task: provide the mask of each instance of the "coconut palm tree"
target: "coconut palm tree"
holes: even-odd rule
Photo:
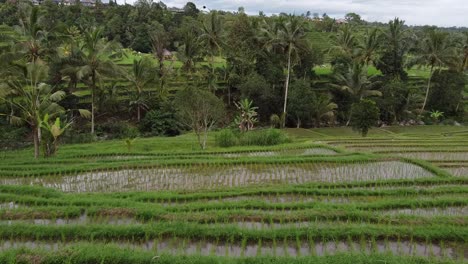
[[[139,60],[134,59],[132,67],[132,71],[126,75],[127,80],[131,83],[131,86],[135,89],[136,97],[134,101],[136,102],[137,114],[137,121],[139,122],[141,118],[141,109],[145,106],[144,101],[142,97],[143,89],[147,87],[154,79],[154,74],[152,74],[153,68],[151,62],[148,58],[145,57]]]
[[[329,120],[333,118],[335,114],[335,111],[338,107],[338,105],[332,102],[330,96],[327,94],[315,94],[315,96],[311,97],[314,99],[311,103],[312,107],[311,112],[313,121],[314,119],[315,127],[320,127],[320,121],[326,118],[327,119]]]
[[[285,93],[284,100],[283,113],[286,114],[288,93],[292,63],[292,59],[293,55],[297,56],[300,50],[304,50],[307,46],[306,37],[306,31],[305,22],[304,18],[295,16],[289,15],[286,20],[281,23],[280,22],[279,40],[284,47],[287,54],[287,74],[285,82]]]
[[[404,62],[405,56],[408,51],[412,46],[414,42],[410,33],[405,27],[405,21],[396,18],[390,21],[387,29],[383,31],[381,36],[382,40],[385,45],[382,45],[382,50],[381,55],[376,64],[376,67],[385,75],[390,75],[397,78],[401,78],[406,76],[404,69]]]
[[[223,38],[224,36],[224,26],[222,20],[218,15],[217,11],[211,11],[207,18],[202,25],[202,33],[200,37],[203,41],[210,57],[210,61],[209,61],[212,73],[211,76],[215,76],[214,57],[220,53],[224,44]],[[208,87],[209,89],[213,88],[209,85],[213,82],[209,82]]]
[[[418,50],[419,51],[410,63],[410,65],[418,64],[428,66],[430,69],[430,74],[428,80],[425,96],[423,104],[421,108],[421,112],[423,112],[425,108],[427,101],[431,84],[432,77],[435,70],[440,70],[442,67],[452,65],[456,59],[455,49],[447,33],[435,30],[431,30],[422,41]]]
[[[348,92],[352,97],[352,102],[357,102],[366,97],[373,96],[382,96],[382,92],[375,90],[376,86],[379,82],[373,77],[368,77],[367,67],[366,67],[359,63],[356,62],[350,65],[346,73],[336,73],[335,78],[335,84],[332,84],[332,86]],[[346,125],[349,125],[351,114],[350,115]]]
[[[353,58],[357,49],[358,45],[358,42],[354,33],[353,27],[350,25],[346,24],[341,27],[340,28],[336,35],[332,38],[333,46],[328,50],[331,52],[336,52],[344,55],[345,56]]]
[[[462,36],[462,38],[459,44],[459,50],[461,54],[461,60],[459,68],[459,71],[462,72],[468,69],[468,32],[464,32],[464,33]]]
[[[168,35],[163,26],[159,24],[157,24],[156,29],[150,33],[151,45],[152,52],[157,60],[158,61],[159,69],[159,75],[161,78],[164,74],[164,61],[165,61],[168,43],[169,42]]]
[[[112,76],[120,72],[116,65],[112,59],[117,54],[113,52],[119,47],[115,42],[110,42],[102,37],[102,28],[92,28],[84,32],[83,37],[83,42],[80,48],[81,54],[82,65],[78,70],[77,76],[87,84],[91,91],[91,134],[94,134],[95,128],[95,94],[99,84],[101,84],[105,76]]]
[[[260,38],[265,48],[272,50],[279,49],[286,54],[286,77],[284,85],[284,95],[283,114],[286,115],[288,96],[292,65],[296,61],[300,51],[307,49],[308,45],[306,38],[307,29],[305,18],[292,15],[287,16],[281,16],[277,22],[269,23],[264,22],[261,31],[262,36]]]
[[[381,43],[382,45],[380,30],[376,28],[374,29],[368,29],[362,40],[358,45],[358,56],[359,60],[368,66],[371,61],[375,66],[377,59],[377,52],[380,47]]]
[[[182,44],[183,45],[179,46],[177,55],[179,60],[183,63],[182,69],[186,71],[190,75],[195,69],[195,64],[201,55],[201,51],[202,45],[200,37],[192,31],[188,31],[183,35],[182,40]]]
[[[36,6],[31,7],[27,6],[23,6],[24,10],[22,10],[25,16],[20,19],[20,26],[15,26],[15,30],[22,36],[22,40],[18,44],[21,51],[25,57],[28,62],[34,62],[44,56],[45,51],[42,42],[46,36],[46,32],[42,30],[39,24],[39,8]]]

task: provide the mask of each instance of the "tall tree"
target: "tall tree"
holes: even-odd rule
[[[207,50],[210,58],[210,62],[209,60],[211,70],[211,74],[210,78],[215,78],[215,69],[214,62],[215,56],[219,55],[224,45],[224,27],[223,22],[217,11],[212,11],[205,20],[202,24],[202,35],[200,36],[204,41]],[[214,88],[209,84],[213,83],[213,80],[208,80],[209,89]]]
[[[283,114],[286,115],[289,88],[292,65],[297,58],[300,51],[306,49],[308,44],[306,40],[306,35],[307,31],[305,18],[292,15],[288,15],[286,16],[281,16],[277,24],[273,24],[273,26],[269,26],[268,23],[264,24],[263,32],[265,32],[269,40],[265,42],[268,46],[275,48],[275,46],[280,48],[286,55],[286,78],[284,84],[284,93]]]
[[[422,113],[425,109],[431,85],[431,81],[433,76],[434,70],[440,70],[442,66],[447,66],[455,62],[456,58],[454,47],[451,42],[447,33],[434,30],[430,30],[429,32],[422,41],[420,46],[418,50],[419,51],[413,59],[412,64],[418,64],[427,66],[430,68],[430,72],[429,76],[423,104],[421,110]]]
[[[141,119],[141,111],[146,105],[142,97],[144,88],[148,87],[148,86],[154,79],[154,75],[152,72],[153,68],[151,62],[148,58],[144,57],[144,58],[138,60],[134,59],[131,72],[126,75],[127,80],[131,83],[132,88],[135,89],[136,97],[135,103],[137,108],[137,121],[139,122]]]
[[[364,66],[358,63],[355,63],[349,67],[347,72],[343,74],[338,72],[335,76],[336,84],[333,84],[333,86],[345,91],[349,92],[352,97],[352,102],[358,102],[366,97],[373,96],[380,96],[383,94],[379,91],[375,90],[376,87],[379,83],[375,77],[368,77],[367,67]],[[349,113],[349,118],[346,125],[350,125],[349,124],[351,117],[352,112]]]
[[[376,28],[374,29],[368,29],[358,45],[358,57],[361,62],[368,65],[372,62],[375,65],[378,59],[378,51],[382,43],[381,39],[380,30]]]
[[[104,76],[112,76],[119,72],[120,72],[112,59],[117,54],[113,52],[119,47],[115,42],[108,41],[102,37],[102,28],[91,28],[83,33],[83,42],[81,46],[81,53],[83,65],[80,67],[78,75],[83,77],[81,79],[86,83],[91,91],[91,134],[94,134],[95,130],[95,95],[96,91],[102,83]]]
[[[184,33],[181,43],[182,45],[179,46],[177,56],[179,60],[183,63],[182,69],[186,71],[190,75],[195,70],[196,62],[200,59],[201,55],[201,50],[202,46],[201,44],[200,37],[195,33],[191,31],[188,31]]]
[[[180,116],[182,122],[191,128],[196,135],[201,149],[206,149],[208,133],[216,123],[218,123],[224,116],[224,107],[223,102],[212,93],[204,90],[200,90],[192,87],[189,87],[179,92],[176,96],[175,101],[177,106],[177,110]]]
[[[383,47],[383,51],[380,57],[376,66],[383,74],[396,78],[404,79],[408,76],[404,70],[404,63],[405,57],[412,44],[409,32],[405,27],[404,21],[397,18],[391,21],[390,21],[387,29],[383,31],[382,37],[385,44]]]
[[[15,27],[16,30],[22,37],[18,44],[19,46],[19,50],[23,53],[25,57],[28,62],[34,62],[41,58],[44,59],[45,53],[45,48],[43,42],[47,34],[41,27],[39,24],[40,17],[39,8],[38,6],[31,7],[27,5],[23,5],[21,11],[22,15],[20,19],[20,25]]]

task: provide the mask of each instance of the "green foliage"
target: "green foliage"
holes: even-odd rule
[[[442,112],[444,112],[446,117],[449,117],[459,119],[463,116],[464,111],[463,104],[463,90],[465,86],[466,82],[464,74],[459,72],[442,70],[444,71],[435,71],[432,78],[432,84],[428,100],[428,109],[436,109]]]
[[[127,122],[120,121],[114,122],[111,121],[106,123],[100,124],[97,127],[97,134],[101,136],[104,136],[110,139],[116,139],[135,138],[139,136],[140,134],[138,128]]]
[[[165,103],[159,107],[158,105],[159,109],[155,109],[150,111],[146,113],[144,118],[141,121],[139,125],[141,132],[146,133],[150,135],[157,136],[175,136],[179,135],[184,128],[180,122],[176,114],[175,107],[171,104]]]
[[[224,129],[216,133],[215,140],[216,145],[222,147],[227,148],[225,147],[230,147],[238,145],[239,141],[238,138],[231,129]]]
[[[269,128],[271,129],[254,130],[243,133],[235,133],[231,130],[227,129],[222,130],[216,134],[215,141],[216,145],[221,147],[244,146],[272,146],[290,142],[292,141],[289,138],[285,133],[278,129]]]
[[[239,144],[245,146],[271,146],[285,143],[290,142],[290,140],[285,133],[277,129],[273,129],[268,129],[251,131],[241,134],[239,140]]]
[[[208,91],[189,87],[179,92],[176,96],[175,103],[180,120],[187,126],[190,127],[197,136],[201,149],[205,149],[207,140],[208,133],[212,128],[215,125],[224,117],[225,110],[223,102],[212,93]]]
[[[280,117],[276,114],[272,114],[270,117],[270,124],[272,128],[281,128],[281,127],[283,123]]]
[[[276,112],[279,107],[281,98],[278,95],[277,91],[273,90],[271,85],[267,81],[264,77],[256,73],[252,73],[246,77],[242,80],[239,86],[240,91],[243,98],[248,98],[255,102],[255,104],[258,108],[258,115],[260,121],[268,121],[268,117],[273,113]]]
[[[296,120],[297,127],[299,127],[303,124],[308,122],[312,118],[311,112],[313,105],[313,99],[315,95],[310,86],[310,82],[303,80],[297,80],[291,84],[291,90],[289,98],[288,113],[290,115]]]
[[[435,111],[431,111],[430,114],[430,116],[437,124],[444,115],[444,112],[443,112],[436,110]]]
[[[374,101],[365,99],[364,99],[357,103],[353,103],[351,110],[352,113],[351,118],[351,123],[353,128],[360,133],[363,137],[367,136],[368,132],[371,127],[376,126],[379,119],[379,109]]]
[[[257,119],[257,111],[258,107],[253,106],[253,101],[250,100],[246,98],[241,100],[237,103],[235,101],[235,104],[240,113],[238,115],[235,120],[236,123],[239,127],[240,131],[245,132],[245,131],[249,131],[253,129],[254,125],[258,120]]]

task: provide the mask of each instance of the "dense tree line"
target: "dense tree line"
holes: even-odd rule
[[[255,109],[255,121],[265,125],[309,127],[348,125],[353,123],[353,116],[363,116],[352,109],[362,109],[358,103],[376,104],[378,122],[385,124],[430,121],[430,111],[444,112],[444,117],[463,122],[464,113],[463,94],[468,64],[468,32],[439,29],[435,27],[411,28],[397,18],[386,24],[367,23],[354,13],[347,14],[345,23],[341,23],[326,15],[305,15],[247,16],[241,7],[237,12],[211,11],[200,10],[190,1],[181,9],[168,8],[161,2],[141,0],[132,5],[99,4],[95,7],[58,5],[48,1],[39,6],[33,6],[27,1],[17,1],[0,4],[0,44],[1,112],[5,118],[0,121],[7,132],[7,123],[26,124],[31,129],[38,155],[41,138],[54,138],[44,134],[45,128],[58,118],[64,127],[73,120],[73,131],[82,132],[88,129],[91,133],[107,131],[120,131],[127,136],[140,133],[136,128],[122,123],[131,123],[139,126],[140,132],[173,135],[187,127],[187,117],[176,114],[191,108],[183,105],[191,98],[198,104],[211,103],[218,112],[222,112],[216,99],[222,101],[229,112],[218,123],[226,126],[237,119],[233,117],[240,99],[249,99],[244,103]],[[428,76],[416,82],[408,75],[408,69],[422,66]],[[313,71],[314,67],[331,63],[331,73],[323,74]],[[131,52],[136,58],[127,65],[118,65]],[[325,34],[326,47],[317,42],[316,33]],[[89,101],[79,99],[84,86],[89,93]],[[174,97],[174,83],[180,84],[176,90],[186,92]],[[122,81],[128,91],[125,96],[120,95]],[[198,90],[200,95],[208,92],[216,96],[192,96]],[[173,51],[176,59],[168,58],[168,51]],[[50,121],[44,123],[46,113]]]

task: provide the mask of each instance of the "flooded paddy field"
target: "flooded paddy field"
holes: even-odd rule
[[[247,263],[271,257],[271,264],[277,258],[285,258],[287,263],[334,257],[364,258],[377,263],[396,257],[416,263],[466,263],[468,259],[468,139],[422,138],[402,138],[342,138],[335,138],[275,148],[261,147],[230,149],[202,152],[126,153],[122,152],[71,154],[65,157],[30,162],[8,156],[0,164],[0,256],[20,252],[17,263],[35,263],[45,254],[69,254],[64,252],[110,252],[106,259],[115,254],[148,254],[152,264],[164,256],[185,257],[191,261],[203,257],[213,259],[201,263],[221,263],[225,260],[238,259]],[[104,261],[97,256],[96,263]]]
[[[191,190],[269,184],[300,184],[314,182],[331,182],[329,183],[381,180],[400,179],[415,179],[433,176],[432,173],[417,165],[396,161],[378,162],[352,164],[326,164],[321,163],[287,164],[262,164],[226,166],[194,166],[188,167],[138,169],[111,171],[102,171],[85,173],[76,175],[60,176],[15,177],[0,178],[0,184],[11,185],[36,185],[53,188],[66,192],[102,192],[125,191],[174,190]]]

